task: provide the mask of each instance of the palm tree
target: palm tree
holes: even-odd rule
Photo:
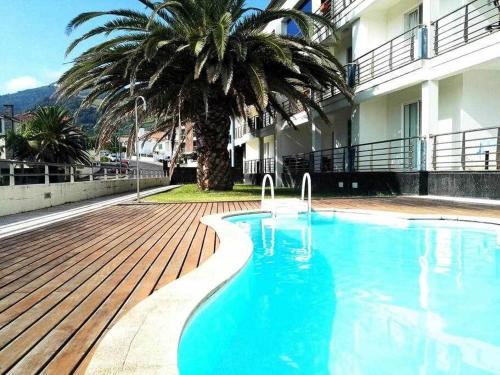
[[[33,116],[28,123],[24,124],[22,132],[18,134],[13,132],[6,137],[7,144],[13,151],[15,157],[21,160],[30,160],[42,162],[68,164],[78,162],[88,164],[90,160],[85,148],[85,137],[81,129],[72,124],[73,119],[67,110],[60,107],[49,106],[51,107],[39,107],[35,112]]]
[[[146,11],[118,10],[83,13],[71,21],[67,28],[69,32],[99,17],[106,17],[101,25],[92,29],[74,41],[66,52],[71,53],[81,42],[99,35],[114,35],[84,52],[75,59],[74,64],[60,79],[58,95],[61,99],[75,96],[85,90],[88,94],[81,107],[88,108],[96,99],[100,99],[100,143],[105,142],[120,126],[123,119],[133,115],[135,95],[143,95],[148,101],[148,116],[155,118],[157,125],[154,130],[173,130],[181,121],[192,121],[198,142],[198,185],[203,190],[227,190],[233,187],[228,150],[230,119],[246,118],[248,108],[253,107],[259,114],[276,113],[293,126],[290,117],[281,104],[285,98],[319,114],[324,120],[329,121],[322,110],[306,93],[312,90],[325,90],[333,85],[350,98],[351,94],[343,78],[345,72],[332,54],[325,47],[311,40],[317,26],[332,27],[324,17],[295,10],[282,10],[275,8],[261,10],[245,7],[245,0],[137,0],[145,7]],[[291,18],[301,30],[300,36],[286,36],[264,32],[264,28],[270,21]],[[136,136],[132,129],[131,139]]]

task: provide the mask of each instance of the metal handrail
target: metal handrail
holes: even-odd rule
[[[464,131],[450,132],[430,135],[429,139],[431,147],[431,169],[436,171],[457,170],[500,170],[500,127],[485,127],[487,128],[473,129]],[[487,133],[479,136],[480,132]]]
[[[306,171],[315,172],[344,172],[385,170],[392,171],[410,171],[422,169],[424,164],[423,139],[420,137],[409,137],[407,138],[399,138],[355,145],[348,147],[347,146],[320,150],[284,156],[283,163],[286,171],[294,173],[301,173]]]
[[[425,57],[426,46],[425,45],[427,29],[425,25],[419,25],[398,35],[390,40],[358,57],[353,61],[356,65],[356,84],[362,84],[408,65]]]
[[[243,164],[243,174],[271,174],[275,173],[275,158],[271,158],[257,159],[249,160],[245,160]]]
[[[474,0],[448,13],[431,23],[434,29],[434,55],[440,55],[482,38],[500,30],[500,6],[496,5],[491,1],[478,0]]]
[[[241,138],[247,134],[254,134],[258,130],[266,128],[270,126],[274,125],[274,121],[275,115],[274,111],[270,113],[266,112],[260,117],[255,117],[250,119],[242,125],[235,126],[235,139]],[[249,122],[253,122],[250,126]]]

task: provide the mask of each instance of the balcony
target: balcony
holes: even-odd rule
[[[475,0],[440,18],[432,23],[434,36],[433,45],[434,54],[437,56],[456,49],[485,37],[495,32],[500,31],[500,5],[495,5],[495,1]]]
[[[357,58],[354,62],[344,66],[347,76],[346,78],[350,87],[361,91],[370,87],[376,84],[375,80],[390,74],[421,60],[427,58],[427,27],[423,25],[419,25],[399,35],[385,43]],[[320,92],[312,92],[312,96],[316,102],[320,103],[328,99],[339,95],[341,93],[337,88],[333,87]],[[301,112],[305,109],[300,103],[295,104],[286,99],[282,104],[286,112],[291,116]]]
[[[247,122],[243,125],[235,126],[235,139],[239,139],[243,138],[247,134],[251,134],[255,136],[259,136],[258,135],[259,130],[264,129],[270,126],[274,125],[274,121],[275,117],[274,113],[270,114],[266,112],[262,117],[249,118]]]
[[[257,159],[258,160],[248,160],[244,161],[243,166],[243,174],[271,174],[275,173],[275,158],[266,158],[261,160]]]
[[[284,156],[283,161],[285,171],[294,174],[309,172],[319,173],[324,172],[375,172],[379,171],[402,172],[422,171],[426,169],[426,153],[431,160],[428,165],[430,171],[500,171],[500,127],[489,127],[458,132],[444,133],[429,136],[427,142],[423,137],[401,138],[361,144],[352,146],[321,150]]]
[[[323,1],[320,7],[315,13],[320,14],[328,18],[332,23],[335,29],[340,27],[349,21],[349,17],[353,10],[364,1],[362,0],[327,0]],[[315,37],[315,42],[321,42],[331,36],[331,31],[324,27],[319,27]]]
[[[500,127],[491,127],[460,132],[454,132],[435,135],[430,136],[430,144],[432,148],[432,169],[436,171],[500,171]]]
[[[300,174],[306,172],[320,173],[321,172],[366,172],[385,171],[398,172],[417,171],[423,169],[424,163],[423,143],[421,137],[415,137],[411,138],[403,138],[360,144],[349,147],[343,147],[321,150],[286,156],[282,157],[285,171],[294,174]]]
[[[357,85],[361,85],[395,71],[411,64],[416,61],[426,58],[427,38],[427,29],[424,25],[420,25],[407,31],[376,48],[359,57],[354,61],[356,73],[355,81]]]

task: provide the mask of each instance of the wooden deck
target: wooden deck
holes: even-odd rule
[[[192,270],[213,254],[218,245],[216,235],[198,221],[202,216],[215,213],[259,208],[257,202],[227,202],[219,203],[156,204],[115,206],[23,234],[4,239],[0,244],[0,371],[26,374],[42,372],[60,374],[82,372],[86,367],[99,340],[120,316],[157,289]],[[372,198],[368,199],[338,199],[315,201],[315,207],[355,208],[425,213],[486,216],[500,218],[500,207],[454,204],[406,198]]]

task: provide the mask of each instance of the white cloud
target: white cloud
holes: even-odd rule
[[[51,83],[53,83],[59,80],[59,79],[65,71],[66,70],[53,70],[47,69],[44,71],[44,75],[46,79],[47,80]]]
[[[40,81],[35,78],[31,76],[23,76],[21,77],[15,78],[7,82],[4,86],[3,91],[6,93],[13,93],[24,90],[38,87],[43,85]]]

